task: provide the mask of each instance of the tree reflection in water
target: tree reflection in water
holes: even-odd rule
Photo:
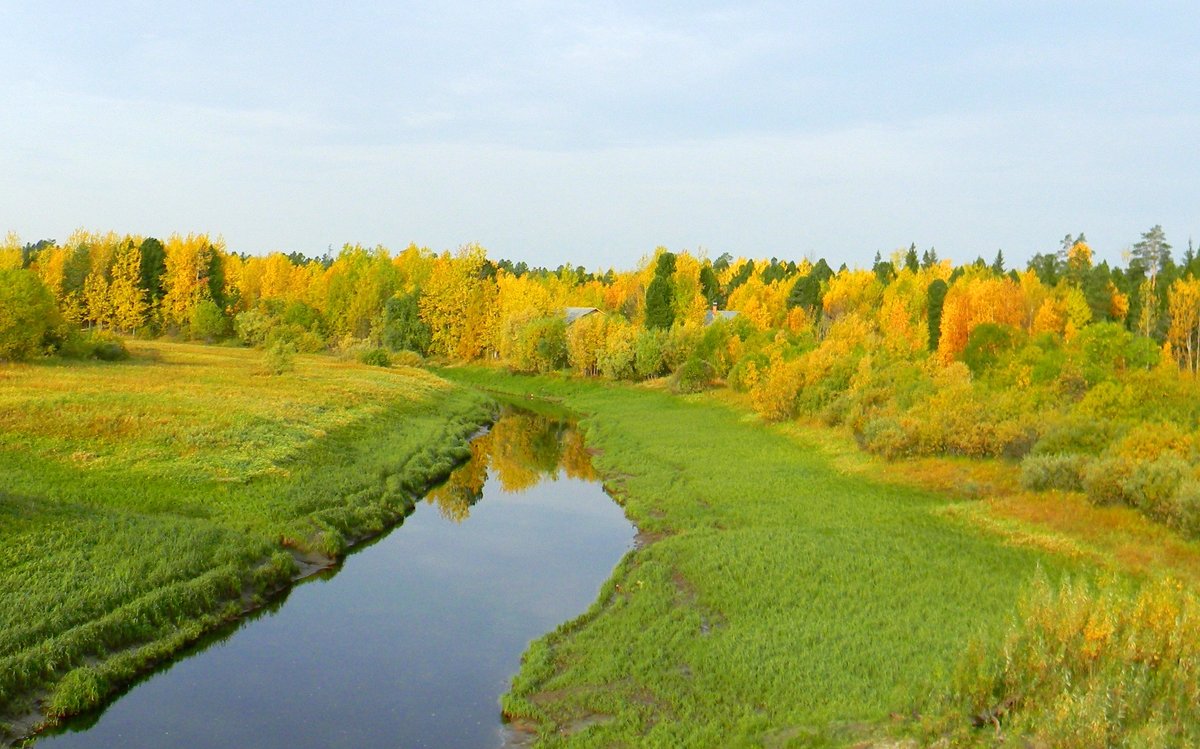
[[[580,431],[573,422],[550,416],[524,411],[508,410],[499,418],[488,432],[470,442],[472,457],[449,476],[446,482],[429,492],[427,501],[437,506],[443,516],[459,524],[469,516],[470,509],[482,496],[484,484],[490,471],[495,475],[504,491],[516,493],[529,488],[543,480],[556,480],[562,474],[574,479],[596,481],[597,477]]]

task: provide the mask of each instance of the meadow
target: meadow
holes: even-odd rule
[[[269,375],[261,351],[156,342],[129,344],[133,356],[125,362],[11,364],[0,370],[0,529],[0,725],[0,738],[13,738],[38,723],[86,710],[155,662],[290,584],[303,565],[327,563],[356,542],[401,521],[422,492],[470,454],[465,440],[494,414],[488,399],[417,369],[371,367],[330,357],[297,357],[293,371]]]
[[[843,469],[816,445],[707,396],[676,397],[660,391],[556,379],[515,378],[491,370],[448,369],[444,376],[474,386],[553,397],[589,416],[583,423],[598,468],[641,531],[645,543],[622,562],[590,611],[532,645],[503,707],[507,717],[537,731],[542,746],[783,746],[855,740],[871,732],[892,713],[910,713],[944,690],[971,640],[1001,637],[1021,591],[1039,572],[1054,578],[1080,565],[1038,549],[1017,546],[945,516],[945,508],[964,500]]]
[[[538,746],[1006,746],[1190,746],[1200,739],[1194,699],[1200,652],[1191,637],[1200,603],[1191,591],[1200,570],[1200,547],[1127,507],[1094,507],[1081,494],[1032,492],[1021,488],[1017,463],[940,457],[887,462],[860,452],[850,432],[796,422],[774,426],[757,419],[745,399],[727,391],[679,397],[651,387],[624,387],[551,377],[514,377],[495,370],[445,369],[447,378],[494,391],[532,392],[579,410],[596,465],[641,531],[642,545],[623,560],[589,612],[532,644],[502,706],[508,719],[538,737]]]

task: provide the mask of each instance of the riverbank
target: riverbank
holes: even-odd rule
[[[0,369],[0,471],[7,479],[0,497],[0,741],[12,741],[38,723],[51,722],[99,704],[108,694],[194,640],[288,587],[300,570],[296,557],[314,562],[340,557],[354,543],[401,521],[423,491],[468,456],[467,439],[495,414],[488,399],[415,368],[382,369],[325,357],[299,357],[293,372],[267,376],[259,352],[158,342],[133,344],[130,362],[20,365]]]
[[[1020,544],[963,519],[978,499],[914,486],[861,462],[875,460],[817,442],[802,426],[768,426],[735,404],[713,395],[678,397],[643,387],[602,385],[576,380],[516,377],[492,370],[454,369],[444,375],[466,385],[557,399],[580,413],[598,466],[649,543],[626,557],[590,611],[531,645],[503,707],[508,718],[537,732],[540,746],[777,746],[850,743],[886,733],[893,716],[910,713],[947,683],[969,640],[999,637],[1015,610],[1020,591],[1037,575],[1089,577],[1092,563],[1034,544]]]

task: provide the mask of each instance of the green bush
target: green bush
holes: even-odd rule
[[[1135,468],[1135,463],[1127,458],[1119,457],[1103,457],[1094,461],[1086,467],[1083,477],[1083,488],[1092,503],[1101,506],[1127,503],[1126,483]]]
[[[1185,478],[1178,486],[1174,494],[1160,506],[1160,515],[1172,526],[1191,536],[1200,535],[1200,482],[1194,478]]]
[[[915,454],[915,442],[898,420],[890,416],[881,416],[867,420],[858,436],[861,445],[870,452],[880,455],[889,461]]]
[[[361,363],[373,366],[386,367],[390,367],[392,363],[390,355],[385,349],[377,348],[366,350],[359,354],[358,359]]]
[[[1190,465],[1182,458],[1172,453],[1165,453],[1155,460],[1136,464],[1125,483],[1124,489],[1127,502],[1152,516],[1164,519],[1170,515],[1169,503],[1184,479],[1190,477],[1192,473]]]
[[[230,322],[221,309],[213,300],[205,299],[199,302],[193,307],[189,320],[189,334],[194,339],[214,342],[228,336]]]
[[[129,358],[130,354],[122,339],[110,333],[99,332],[92,335],[92,358],[107,361],[121,361]]]
[[[1022,460],[1020,481],[1023,488],[1038,491],[1046,490],[1081,491],[1084,485],[1084,474],[1093,458],[1083,455],[1059,454],[1055,455],[1031,455]]]
[[[294,369],[294,360],[296,352],[296,348],[291,342],[280,339],[269,344],[264,351],[264,365],[269,374],[280,375]]]
[[[705,361],[695,358],[690,358],[678,369],[671,382],[672,390],[677,393],[693,393],[702,391],[711,383],[713,375],[712,367]]]
[[[20,269],[0,269],[0,360],[23,360],[43,352],[46,347],[46,337],[58,322],[58,311],[51,293],[31,271]]]
[[[1037,455],[1081,454],[1098,455],[1106,449],[1115,437],[1115,426],[1112,422],[1082,418],[1071,418],[1050,426],[1033,447],[1032,454]]]
[[[656,377],[664,374],[666,365],[664,351],[667,344],[667,334],[661,330],[645,329],[638,333],[634,346],[634,371],[638,378],[645,379]]]

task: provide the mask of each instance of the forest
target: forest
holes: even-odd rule
[[[439,254],[413,245],[399,252],[353,245],[316,259],[279,252],[257,257],[230,252],[219,238],[197,235],[154,238],[79,230],[64,242],[23,243],[11,234],[0,248],[0,358],[11,360],[40,356],[121,356],[120,335],[180,338],[258,347],[277,370],[288,367],[294,354],[335,350],[383,365],[398,357],[504,364],[519,372],[571,371],[581,376],[638,381],[664,377],[675,392],[693,392],[720,385],[748,394],[755,410],[768,421],[804,417],[850,428],[863,449],[888,457],[955,455],[1019,459],[1027,488],[1084,491],[1096,504],[1127,504],[1188,533],[1200,532],[1200,444],[1195,437],[1200,410],[1195,374],[1200,366],[1200,260],[1190,242],[1177,262],[1160,226],[1154,226],[1130,246],[1124,268],[1096,262],[1084,234],[1065,236],[1054,250],[1032,256],[1024,270],[1007,267],[1003,254],[960,265],[911,245],[863,270],[825,261],[706,257],[658,248],[633,270],[595,271],[564,265],[552,270],[490,258],[477,244]]]

